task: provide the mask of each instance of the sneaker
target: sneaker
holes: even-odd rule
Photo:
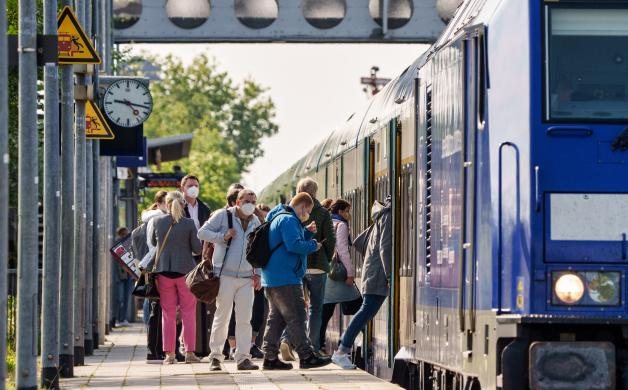
[[[312,353],[308,358],[304,359],[300,359],[300,369],[318,368],[321,367],[331,364],[331,359],[327,358],[321,358]]]
[[[194,352],[186,352],[184,360],[186,364],[196,363],[200,363],[201,361],[195,354]]]
[[[337,352],[334,352],[331,358],[332,362],[341,368],[347,370],[352,370],[356,368],[356,367],[351,361],[348,354],[344,353],[340,353],[336,351]]]
[[[153,355],[149,353],[146,357],[146,364],[162,364],[164,359],[164,357],[163,356],[159,356]]]
[[[169,354],[168,353],[163,361],[163,364],[167,365],[176,364],[177,362],[175,355],[170,353]]]
[[[231,348],[227,360],[234,360],[235,362],[235,348]]]
[[[296,359],[292,351],[292,349],[290,345],[286,342],[281,342],[280,347],[280,349],[282,360],[287,361],[296,361]]]
[[[244,359],[243,361],[237,364],[237,369],[240,370],[258,370],[259,368],[260,367],[254,364],[248,359]]]
[[[119,326],[123,327],[127,327],[131,325],[130,324],[127,320],[122,321],[120,324],[119,322]]]
[[[257,345],[252,345],[250,351],[250,355],[251,355],[253,359],[260,359],[264,358],[264,355]]]
[[[217,358],[216,360],[215,358],[211,360],[210,365],[210,371],[222,371],[222,368],[221,363]]]
[[[283,362],[277,358],[273,360],[265,359],[264,360],[263,365],[263,369],[266,370],[290,370],[293,368],[292,364]]]

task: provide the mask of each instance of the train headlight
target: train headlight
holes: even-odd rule
[[[587,294],[593,303],[597,305],[615,305],[619,304],[620,276],[620,272],[586,272]]]
[[[555,280],[554,287],[554,293],[559,300],[566,304],[574,304],[581,300],[584,294],[585,286],[581,277],[574,273],[563,273]]]

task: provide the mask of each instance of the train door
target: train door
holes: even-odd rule
[[[463,140],[463,153],[462,176],[463,186],[462,209],[462,237],[460,250],[462,254],[459,270],[458,309],[459,329],[463,334],[461,348],[468,353],[480,347],[474,344],[474,336],[476,332],[476,302],[477,278],[478,272],[476,254],[476,232],[475,228],[476,220],[477,134],[483,128],[483,115],[478,113],[484,111],[483,80],[483,67],[484,55],[482,51],[482,33],[472,33],[471,37],[466,41],[465,54],[465,120]],[[481,336],[475,339],[483,344]]]
[[[416,287],[415,289],[417,232],[416,225],[416,199],[417,195],[416,184],[416,160],[415,123],[414,110],[407,110],[402,113],[397,124],[397,170],[396,174],[399,204],[399,216],[398,220],[399,232],[398,238],[399,246],[398,262],[399,288],[399,301],[397,307],[398,312],[399,348],[413,348],[415,340],[414,331],[416,319],[415,303]]]
[[[391,298],[386,301],[373,320],[371,324],[370,350],[372,354],[367,362],[367,366],[370,372],[379,376],[389,376],[390,371],[389,364],[390,360],[389,340],[394,340],[390,336],[391,332],[390,323],[391,325],[390,316]],[[383,202],[387,196],[391,194],[391,140],[390,123],[384,127],[380,128],[371,138],[371,142],[373,146],[373,153],[372,186],[373,201],[376,200]]]

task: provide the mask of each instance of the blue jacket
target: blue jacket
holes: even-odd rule
[[[269,243],[271,248],[279,247],[275,250],[268,263],[261,271],[263,287],[277,287],[289,285],[302,285],[302,280],[305,274],[307,265],[307,255],[316,251],[317,247],[315,240],[311,239],[313,235],[303,227],[300,220],[289,206],[279,205],[267,214],[267,220],[271,222],[269,234]],[[290,214],[277,215],[283,212]]]

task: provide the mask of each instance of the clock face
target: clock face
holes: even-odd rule
[[[103,106],[105,114],[110,121],[121,127],[134,127],[139,125],[146,121],[152,112],[153,104],[152,97],[147,87],[142,82],[132,79],[122,79],[116,81],[109,86],[106,91],[103,100]]]

